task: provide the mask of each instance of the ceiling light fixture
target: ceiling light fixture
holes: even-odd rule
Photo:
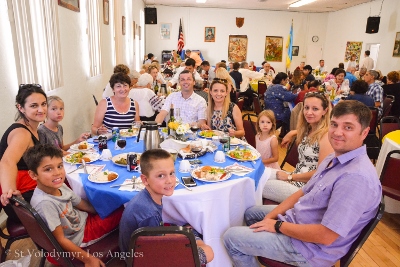
[[[196,0],[196,3],[204,3],[208,0]]]
[[[289,7],[298,7],[309,4],[310,3],[317,1],[315,0],[301,0],[296,2],[295,2],[289,5]]]

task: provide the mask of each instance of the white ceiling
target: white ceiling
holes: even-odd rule
[[[370,2],[376,0],[317,0],[314,2],[301,7],[288,9],[288,6],[292,3],[296,2],[298,0],[207,0],[207,2],[203,4],[196,3],[196,0],[143,0],[147,6],[162,5],[168,6],[191,7],[221,8],[247,9],[264,10],[275,10],[299,12],[327,12],[340,10],[364,3]]]

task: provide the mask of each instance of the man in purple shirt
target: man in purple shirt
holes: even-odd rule
[[[369,123],[371,119],[371,113],[368,107],[358,101],[350,100],[338,103],[334,108],[331,114],[331,121],[328,133],[329,140],[334,150],[318,167],[317,171],[304,187],[277,206],[256,206],[247,210],[245,214],[245,220],[250,227],[232,227],[224,235],[224,242],[235,267],[245,267],[260,266],[254,256],[261,256],[296,266],[332,266],[338,260],[345,255],[363,228],[375,215],[381,199],[381,186],[374,167],[368,157],[363,142],[369,131]]]

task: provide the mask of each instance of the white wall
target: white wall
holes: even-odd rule
[[[58,95],[65,101],[65,117],[61,123],[64,128],[64,142],[70,142],[77,138],[80,133],[91,128],[96,107],[92,97],[93,93],[99,100],[103,90],[113,72],[114,65],[120,63],[127,64],[130,68],[134,68],[134,63],[132,27],[133,21],[139,23],[140,12],[144,7],[143,0],[110,0],[110,25],[106,25],[101,21],[101,44],[103,71],[101,75],[94,77],[89,77],[89,68],[86,29],[86,10],[87,0],[80,0],[81,12],[74,12],[58,5],[59,23],[61,46],[62,70],[64,85],[48,93],[48,95]],[[7,11],[7,0],[0,0],[0,99],[2,99],[0,122],[0,136],[14,120],[15,111],[15,97],[18,90],[18,85],[11,34],[10,23]],[[122,62],[115,62],[113,19],[114,2],[121,7],[123,14],[126,18],[126,35],[120,37],[126,50],[120,52],[124,55]],[[103,0],[98,0],[101,10],[103,15]],[[115,31],[116,36],[121,35],[121,31]]]
[[[375,69],[381,70],[384,75],[391,71],[400,69],[400,57],[392,57],[396,32],[400,32],[400,1],[396,0],[384,0],[382,8],[379,32],[375,34],[369,34],[365,33],[366,25],[368,16],[378,16],[382,1],[376,1],[360,5],[347,9],[329,14],[324,56],[329,67],[344,61],[345,48],[347,41],[362,41],[363,45],[361,58],[363,58],[364,53],[367,43],[381,43],[377,64]]]
[[[347,41],[363,41],[363,52],[367,43],[381,43],[377,67],[385,74],[392,70],[400,68],[400,58],[392,57],[395,33],[400,31],[400,0],[386,0],[383,4],[379,34],[366,34],[365,29],[367,17],[378,15],[382,1],[379,0],[349,8],[341,11],[326,13],[303,13],[276,11],[203,8],[157,6],[158,25],[146,25],[146,54],[152,52],[160,59],[162,50],[169,50],[176,49],[178,35],[179,21],[182,17],[185,41],[185,49],[200,49],[207,60],[214,64],[222,59],[227,60],[228,36],[232,34],[242,34],[248,36],[248,46],[247,61],[254,61],[258,67],[263,60],[264,54],[265,36],[284,36],[284,47],[286,43],[292,18],[294,25],[294,45],[300,48],[299,57],[294,57],[290,69],[293,70],[302,60],[314,67],[318,64],[319,56],[313,57],[307,54],[307,47],[323,46],[322,54],[327,66],[331,68],[344,61],[345,47]],[[171,40],[160,40],[159,29],[161,23],[172,23]],[[206,26],[216,27],[216,43],[204,42],[204,30]],[[279,71],[285,71],[286,48],[281,62],[271,62],[272,66]],[[236,17],[245,17],[243,28],[237,28],[235,21]],[[311,39],[315,34],[320,40],[314,44]],[[307,61],[307,57],[316,59],[312,62]]]
[[[246,10],[230,9],[177,7],[157,6],[157,25],[146,25],[146,54],[152,51],[160,60],[162,50],[169,50],[176,49],[178,36],[179,24],[179,19],[182,18],[185,43],[185,49],[197,49],[201,50],[204,57],[213,65],[223,59],[227,60],[228,56],[227,52],[229,35],[247,35],[248,41],[247,61],[254,61],[257,66],[261,66],[264,56],[265,36],[279,36],[283,37],[284,52],[282,62],[270,62],[273,67],[279,71],[285,71],[285,65],[287,52],[286,45],[290,30],[291,22],[293,18],[294,30],[294,40],[293,45],[300,46],[300,52],[298,57],[293,57],[293,62],[290,69],[294,69],[300,62],[305,60],[307,47],[311,42],[311,37],[317,34],[320,38],[319,43],[323,43],[325,38],[325,30],[327,26],[327,17],[328,13],[303,13],[259,10]],[[161,40],[159,32],[161,23],[172,23],[171,35],[171,39],[167,40]],[[216,27],[216,42],[204,42],[204,28],[207,26]],[[239,29],[236,25],[236,17],[245,17],[244,25]]]

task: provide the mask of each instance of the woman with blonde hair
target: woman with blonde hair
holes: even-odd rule
[[[241,116],[241,112],[238,106],[230,101],[228,93],[228,85],[227,80],[223,79],[215,78],[211,84],[208,94],[207,123],[200,126],[202,130],[208,129],[217,130],[228,133],[232,137],[243,138],[245,133],[243,126],[243,121]]]
[[[216,78],[223,79],[227,80],[228,92],[229,98],[230,96],[230,101],[234,103],[236,102],[236,89],[235,82],[228,71],[224,68],[222,67],[220,67],[216,69]]]
[[[297,191],[307,183],[315,172],[319,163],[323,161],[325,157],[333,151],[328,139],[328,129],[330,121],[330,115],[331,105],[328,99],[322,94],[318,92],[311,92],[305,95],[302,111],[299,115],[298,119],[297,130],[292,130],[286,135],[282,141],[282,146],[286,145],[296,136],[296,142],[298,146],[299,161],[296,165],[295,171],[290,174],[283,171],[276,171],[276,177],[271,176],[264,186],[263,197],[277,202],[281,202]]]

